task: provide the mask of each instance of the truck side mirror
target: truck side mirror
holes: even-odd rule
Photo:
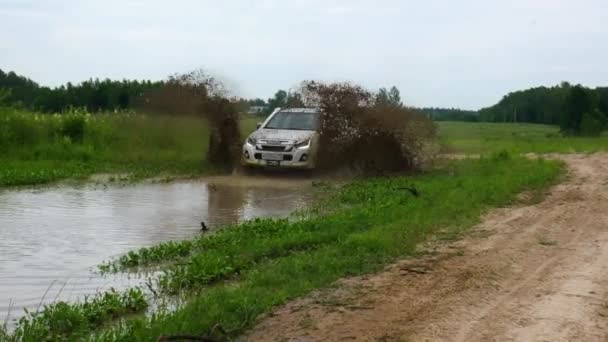
[[[260,128],[262,124],[262,122],[257,122],[256,125],[256,130]]]

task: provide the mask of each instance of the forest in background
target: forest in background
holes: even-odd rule
[[[480,120],[488,122],[520,122],[550,124],[559,125],[561,120],[561,116],[567,108],[566,103],[574,91],[574,97],[579,97],[576,102],[580,102],[580,105],[585,106],[588,111],[598,110],[605,114],[608,114],[608,87],[587,88],[580,85],[573,85],[567,82],[562,82],[561,84],[551,87],[547,87],[543,86],[512,92],[506,95],[495,105],[479,110]]]
[[[89,112],[104,112],[131,109],[137,106],[139,98],[146,93],[166,85],[167,81],[91,79],[75,84],[69,83],[54,88],[43,86],[28,78],[11,71],[5,72],[0,68],[0,106],[11,107],[46,113],[53,113],[64,112],[73,108],[85,109]],[[232,98],[242,112],[246,112],[249,107],[253,106],[266,108],[258,114],[268,115],[275,107],[290,107],[302,105],[298,93],[279,89],[273,96],[267,99],[257,98],[252,99]],[[456,121],[476,121],[476,112],[457,109],[431,108],[420,109],[434,119]],[[394,86],[389,89],[379,88],[376,100],[389,105],[402,105],[399,90]]]
[[[597,135],[608,127],[608,87],[587,88],[581,85],[572,85],[566,81],[558,85],[550,87],[543,86],[512,92],[506,95],[496,104],[476,111],[453,108],[414,108],[424,113],[434,120],[439,121],[533,123],[559,125],[563,133],[589,135]],[[88,112],[113,111],[133,109],[143,94],[166,85],[166,81],[90,79],[77,84],[68,83],[54,88],[42,86],[30,79],[12,72],[5,72],[0,69],[0,106],[13,107],[40,112],[54,113],[63,112],[72,108],[85,108]],[[265,109],[258,113],[266,116],[276,107],[297,106],[300,102],[297,94],[279,89],[272,97],[266,100],[259,98],[254,99],[232,98],[240,112],[246,112],[252,105]],[[396,86],[390,89],[380,88],[377,101],[402,105],[400,95]]]

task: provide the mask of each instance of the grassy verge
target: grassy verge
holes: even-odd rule
[[[230,240],[220,244],[217,250],[243,245],[242,255],[249,256],[253,250],[260,252],[266,257],[258,258],[254,264],[244,269],[240,268],[241,254],[225,254],[222,268],[208,262],[217,259],[216,248],[194,250],[185,260],[187,271],[177,272],[168,271],[165,276],[181,285],[189,284],[194,278],[197,285],[202,286],[207,278],[199,278],[200,274],[215,275],[219,280],[235,276],[229,284],[214,286],[202,292],[174,313],[159,314],[150,320],[132,321],[97,337],[102,340],[125,339],[151,339],[162,334],[173,333],[207,334],[215,324],[219,324],[229,331],[238,332],[251,324],[257,316],[275,306],[319,287],[327,286],[340,277],[374,271],[396,258],[414,252],[415,245],[440,229],[457,232],[475,223],[483,211],[489,207],[508,203],[518,191],[545,186],[557,176],[559,168],[555,163],[543,161],[534,162],[520,159],[498,158],[478,161],[464,161],[453,165],[450,169],[416,177],[384,178],[357,182],[344,188],[325,205],[333,205],[332,213],[323,216],[292,223],[270,220],[264,225],[272,228],[270,233],[257,236],[253,231],[262,227],[264,219],[244,229]],[[290,248],[289,237],[308,233],[310,244],[296,238],[297,248]],[[400,189],[414,183],[422,195],[418,198]],[[258,247],[250,250],[248,240],[253,240]],[[331,235],[329,239],[317,238]],[[233,273],[223,271],[232,268]],[[278,239],[284,243],[275,244]]]
[[[50,341],[75,340],[89,335],[91,331],[111,322],[116,319],[130,314],[141,313],[149,306],[142,291],[137,288],[133,288],[125,292],[118,292],[113,290],[101,293],[91,298],[85,298],[82,302],[76,303],[59,302],[45,306],[38,312],[28,312],[18,321],[16,329],[9,335],[4,328],[0,328],[0,341]]]
[[[538,153],[544,153],[559,152],[563,153],[608,151],[608,131],[599,137],[565,137],[560,134],[558,127],[538,124],[488,123],[446,122],[438,122],[439,130],[442,143],[450,153],[484,154],[492,153],[504,150],[514,154],[533,152]]]
[[[231,335],[236,335],[253,324],[258,316],[285,302],[321,287],[325,287],[342,277],[376,271],[391,261],[414,253],[417,244],[438,233],[456,234],[478,222],[481,214],[489,208],[509,204],[520,191],[543,189],[556,180],[561,169],[559,162],[516,158],[503,153],[494,157],[454,162],[443,169],[417,176],[368,179],[352,182],[319,204],[320,211],[312,209],[309,215],[297,220],[257,219],[222,231],[217,234],[190,241],[167,243],[133,252],[109,265],[106,271],[119,271],[129,267],[146,265],[159,267],[162,271],[156,284],[170,293],[181,292],[190,294],[189,300],[171,312],[158,312],[150,316],[126,319],[111,327],[95,333],[91,338],[100,341],[155,340],[159,335],[176,334],[210,334],[218,324]],[[414,196],[403,188],[413,185],[419,190],[421,196]]]
[[[149,117],[132,114],[91,114],[77,111],[60,115],[47,115],[0,108],[0,186],[36,184],[45,183],[68,178],[83,178],[95,173],[128,173],[132,179],[161,175],[191,175],[212,172],[217,169],[208,163],[205,158],[209,135],[204,119],[190,117],[165,117],[159,116]],[[255,119],[247,118],[242,121],[243,133],[249,132],[255,126]]]

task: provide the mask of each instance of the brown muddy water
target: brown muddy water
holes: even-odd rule
[[[146,275],[130,274],[103,276],[96,272],[96,265],[131,250],[165,241],[191,238],[200,235],[200,222],[204,221],[213,231],[223,225],[257,217],[286,216],[295,209],[302,208],[312,200],[311,180],[301,179],[273,179],[262,177],[225,176],[190,181],[179,181],[163,184],[140,184],[124,186],[93,185],[87,184],[49,187],[38,189],[0,190],[0,324],[9,316],[9,324],[24,313],[23,308],[36,310],[40,305],[58,300],[75,300],[111,287],[120,288],[142,282]]]

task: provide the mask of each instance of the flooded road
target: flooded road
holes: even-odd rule
[[[71,300],[113,286],[125,286],[137,280],[137,275],[102,277],[95,272],[95,266],[103,261],[140,247],[153,245],[163,241],[191,238],[200,234],[200,222],[204,221],[211,229],[218,229],[223,225],[261,216],[286,216],[295,209],[305,206],[312,196],[309,180],[273,180],[258,178],[224,176],[192,181],[180,181],[164,184],[140,184],[124,186],[87,185],[61,186],[38,189],[0,190],[0,322],[10,313],[11,319],[22,315],[24,307],[36,309],[41,302],[48,303],[56,299]]]

